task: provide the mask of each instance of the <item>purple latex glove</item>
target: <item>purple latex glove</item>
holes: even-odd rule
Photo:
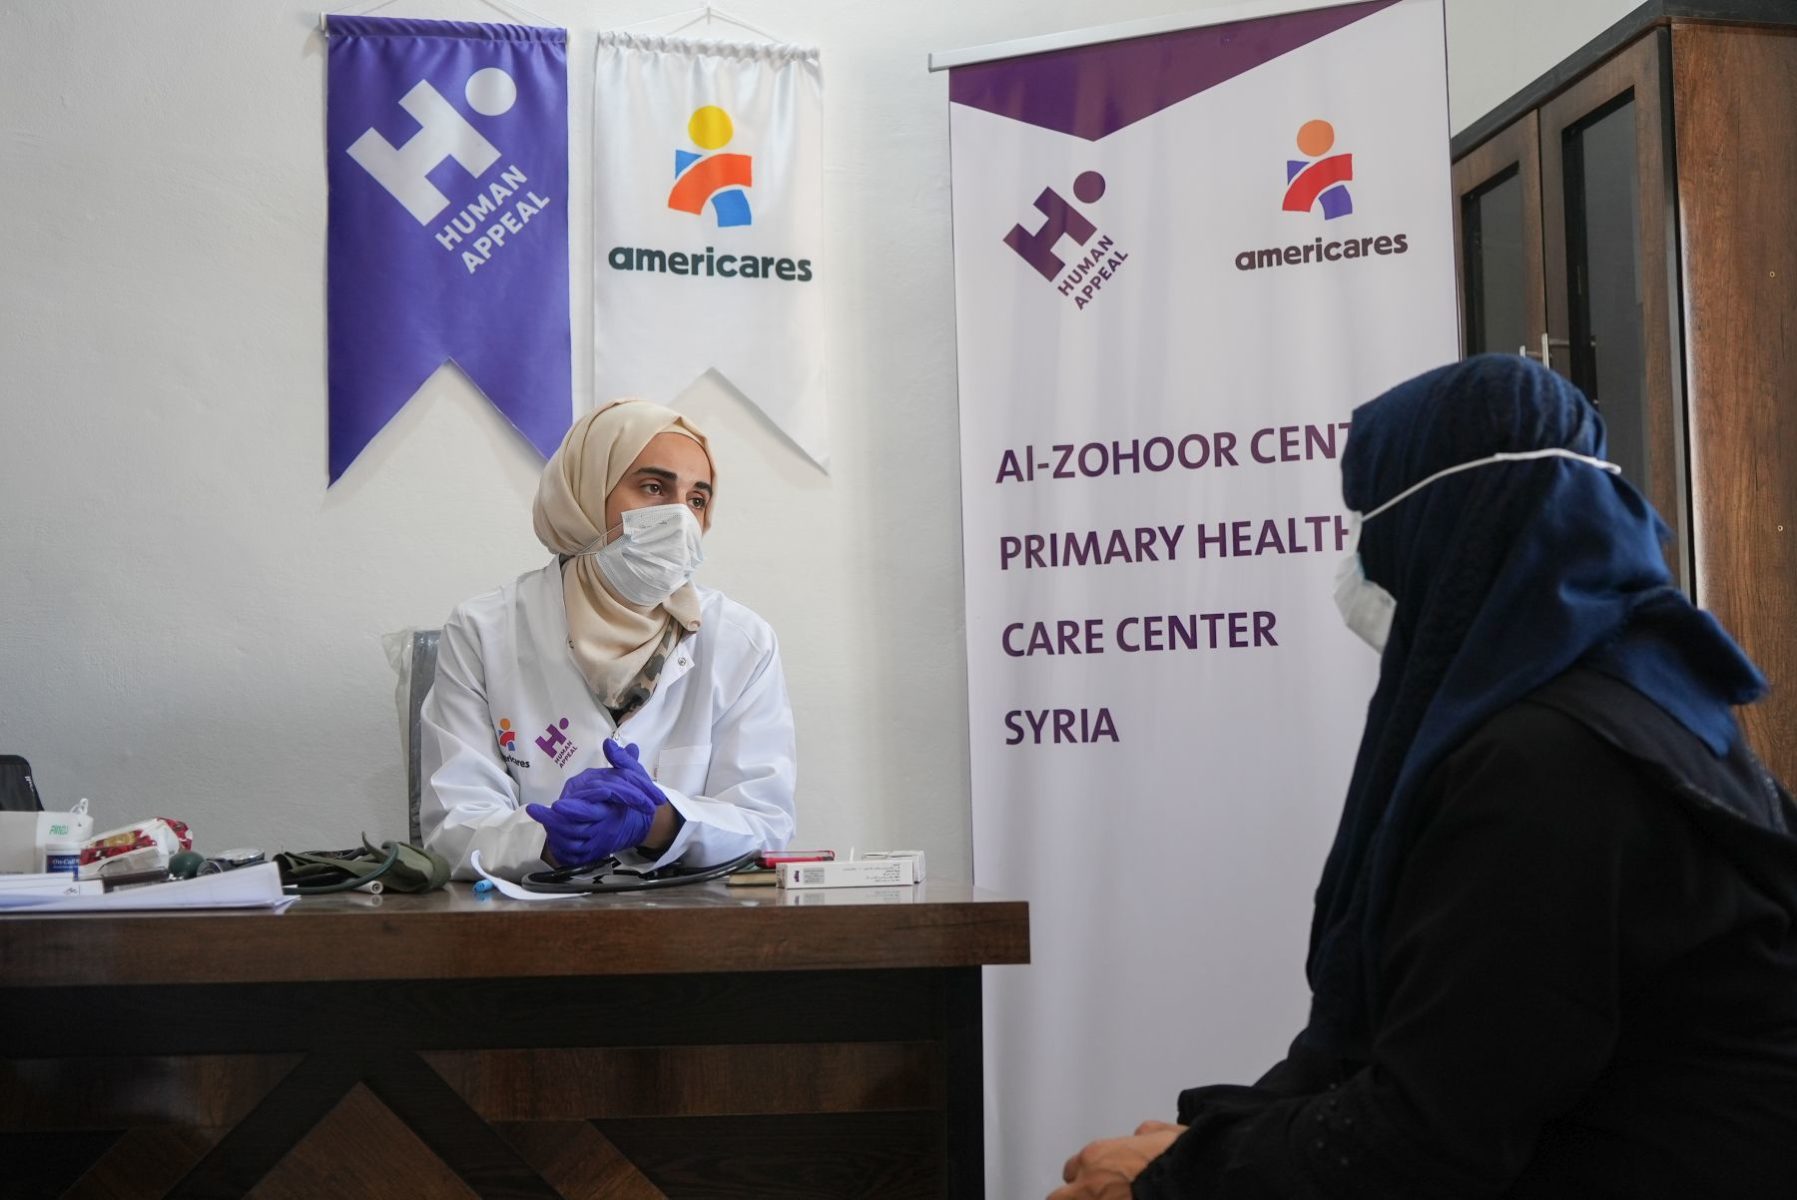
[[[623,746],[608,738],[602,746],[610,767],[585,769],[567,781],[560,798],[552,806],[530,805],[526,811],[546,827],[548,852],[564,867],[597,862],[618,851],[639,845],[648,835],[656,810],[668,800],[640,764],[637,745]]]

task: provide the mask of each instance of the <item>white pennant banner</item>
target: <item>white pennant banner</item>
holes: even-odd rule
[[[775,44],[727,44],[612,32],[599,36],[595,94],[595,342],[597,395],[636,394],[666,403],[710,368],[753,403],[822,469],[829,466],[824,370],[821,181],[821,73],[817,49]]]

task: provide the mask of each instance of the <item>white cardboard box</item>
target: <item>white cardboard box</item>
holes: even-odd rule
[[[84,843],[92,837],[93,818],[82,808],[72,812],[0,813],[0,872],[34,874],[45,870],[44,848],[47,843]]]
[[[924,854],[920,851],[869,852],[853,860],[839,861],[788,863],[779,865],[779,883],[782,888],[883,887],[914,885],[924,879]]]

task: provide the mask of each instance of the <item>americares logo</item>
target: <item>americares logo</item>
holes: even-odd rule
[[[518,734],[509,718],[502,718],[499,722],[496,732],[499,749],[503,760],[520,768],[527,769],[531,766],[529,761],[516,757],[514,753],[518,744]]]
[[[748,193],[755,180],[752,155],[723,149],[735,139],[738,129],[727,110],[708,104],[695,110],[687,125],[688,138],[704,153],[675,149],[674,183],[667,196],[666,209],[702,217],[709,205],[719,231],[753,233],[753,213]],[[801,256],[720,252],[716,246],[677,251],[620,245],[607,252],[607,264],[614,270],[709,278],[772,280],[805,283],[814,279],[813,260]]]
[[[748,154],[720,152],[734,137],[734,125],[728,113],[719,106],[704,106],[694,112],[687,128],[692,142],[710,154],[699,154],[684,150],[675,150],[675,183],[668,197],[668,208],[700,216],[709,200],[720,228],[752,225],[752,214],[746,190],[753,185],[753,160]]]
[[[1281,212],[1314,219],[1318,212],[1326,224],[1356,214],[1348,184],[1355,180],[1353,154],[1332,154],[1336,141],[1336,128],[1327,120],[1315,119],[1305,122],[1297,132],[1296,145],[1303,158],[1285,160],[1286,185],[1281,206]],[[1403,232],[1331,239],[1316,235],[1311,242],[1244,250],[1234,256],[1234,265],[1240,272],[1310,264],[1338,263],[1345,260],[1406,254],[1409,250],[1409,235]]]
[[[430,177],[451,158],[473,179],[479,182],[502,157],[500,150],[428,81],[420,81],[397,102],[419,125],[418,132],[397,148],[375,128],[367,128],[347,149],[348,155],[405,208],[420,225],[429,226],[452,202]],[[459,253],[470,275],[491,260],[509,238],[521,235],[529,221],[552,201],[525,187],[529,178],[517,165],[507,165],[497,178],[479,186],[459,213],[434,236],[447,252]],[[473,71],[462,89],[467,106],[482,117],[497,118],[509,112],[517,102],[517,85],[509,74],[496,66]],[[489,221],[494,222],[459,251],[457,247]]]
[[[1033,205],[1047,219],[1033,232],[1018,223],[1003,237],[1004,243],[1082,311],[1128,258],[1128,254],[1116,248],[1115,239],[1100,233],[1095,223],[1050,186],[1037,195]],[[1098,171],[1085,171],[1073,181],[1072,190],[1076,199],[1086,206],[1095,205],[1106,194],[1107,182]],[[1087,253],[1070,265],[1059,253],[1059,244],[1068,237]]]
[[[1297,147],[1308,159],[1286,161],[1288,187],[1281,207],[1288,212],[1307,213],[1320,204],[1325,220],[1333,220],[1353,213],[1352,199],[1346,184],[1354,179],[1352,154],[1328,155],[1335,142],[1335,131],[1330,123],[1320,119],[1307,122],[1298,132]]]

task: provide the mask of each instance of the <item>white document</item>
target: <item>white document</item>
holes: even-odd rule
[[[586,893],[546,893],[530,891],[518,884],[493,875],[486,871],[480,860],[479,850],[471,853],[470,864],[482,878],[490,882],[501,895],[511,899],[526,901],[541,901],[579,899]]]
[[[282,913],[297,899],[282,892],[278,868],[272,863],[263,863],[228,872],[172,882],[126,888],[102,894],[48,895],[8,891],[0,894],[0,915],[111,912],[242,909],[267,909]]]
[[[0,908],[35,905],[57,899],[103,893],[103,885],[99,880],[80,881],[70,872],[0,875]]]

